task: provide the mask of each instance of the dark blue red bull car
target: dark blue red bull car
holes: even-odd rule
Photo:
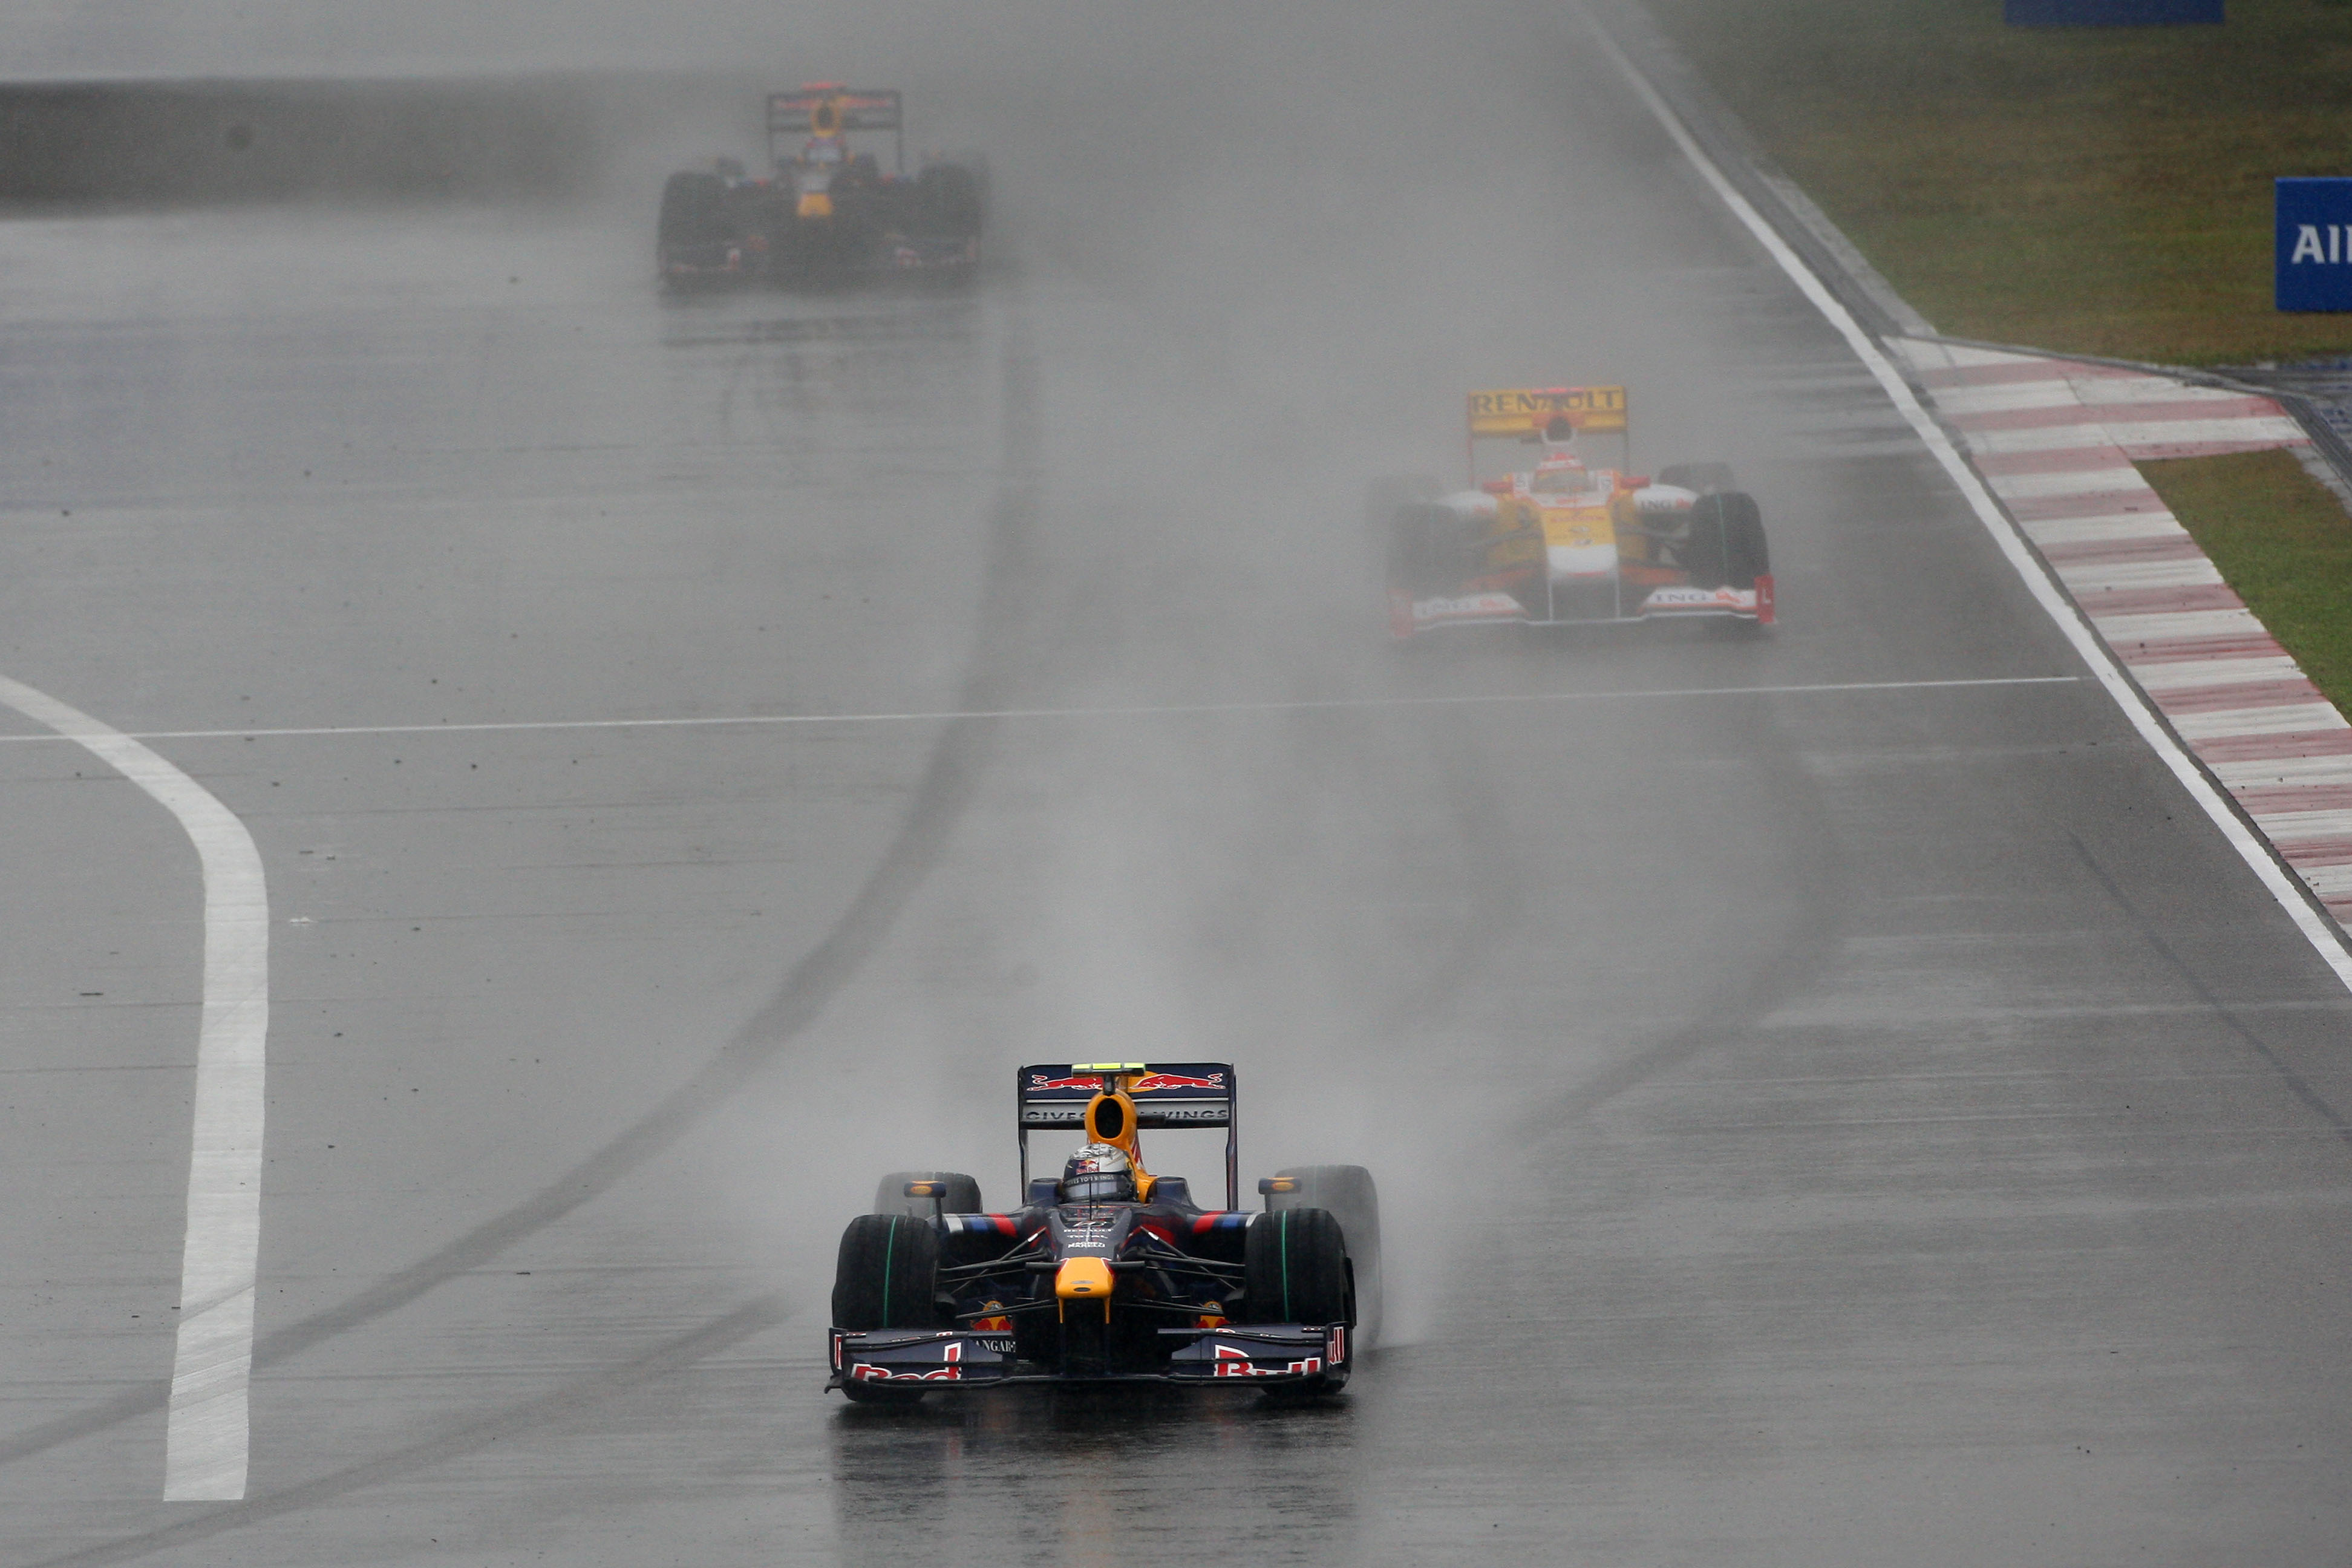
[[[663,284],[675,291],[759,284],[791,286],[886,278],[945,282],[969,278],[978,267],[987,202],[986,166],[977,161],[925,160],[911,175],[906,168],[902,104],[898,91],[813,82],[795,92],[770,94],[768,167],[755,174],[730,157],[670,175],[662,191],[656,258]],[[886,172],[877,154],[852,142],[877,132],[894,137],[894,166]]]
[[[853,1220],[842,1238],[833,1300],[829,1384],[859,1404],[908,1404],[926,1394],[1025,1384],[1147,1383],[1326,1394],[1344,1386],[1357,1361],[1363,1321],[1378,1312],[1378,1199],[1370,1173],[1359,1166],[1299,1166],[1258,1183],[1265,1208],[1247,1212],[1238,1205],[1237,1078],[1230,1063],[1033,1065],[1015,1079],[1024,1204],[1004,1213],[984,1210],[976,1181],[960,1173],[901,1172],[883,1179],[874,1212]],[[1119,1199],[1066,1192],[1060,1177],[1028,1173],[1031,1131],[1074,1131],[1124,1155],[1134,1178]],[[1202,1207],[1184,1178],[1145,1170],[1137,1134],[1159,1127],[1225,1131],[1224,1206]]]

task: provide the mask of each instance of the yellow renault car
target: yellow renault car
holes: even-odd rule
[[[1554,626],[1708,617],[1768,626],[1775,620],[1773,584],[1760,513],[1752,497],[1728,487],[1728,470],[1716,463],[1666,468],[1657,479],[1627,472],[1628,401],[1622,385],[1475,391],[1468,396],[1467,446],[1472,485],[1451,494],[1390,486],[1375,501],[1386,536],[1389,608],[1392,636],[1403,641],[1441,626],[1487,624]],[[1476,478],[1479,443],[1498,439],[1538,447],[1533,467],[1481,481]],[[1615,437],[1614,466],[1587,460],[1587,447]]]

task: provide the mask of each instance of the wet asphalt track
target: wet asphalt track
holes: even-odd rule
[[[8,435],[1,671],[158,741],[252,827],[270,872],[276,975],[252,1497],[242,1505],[159,1502],[194,1025],[194,858],[152,804],[57,742],[0,742],[6,1204],[0,1212],[0,1561],[230,1564],[906,1563],[2318,1563],[2352,1547],[2347,998],[2093,685],[1791,689],[2080,674],[1969,514],[1824,327],[1714,211],[1575,36],[1494,6],[1322,37],[1334,73],[1414,63],[1431,93],[1287,108],[1274,89],[1318,13],[1288,7],[1186,79],[1271,117],[1247,147],[1177,136],[1192,110],[1115,71],[1060,101],[1055,131],[988,114],[1018,259],[971,296],[656,300],[645,279],[645,209],[143,216],[15,223],[0,230],[0,413]],[[1245,1175],[1310,1159],[1373,1164],[1390,1211],[1391,1342],[1329,1406],[1022,1397],[890,1416],[816,1392],[832,1240],[884,1168],[949,1164],[1011,1191],[1007,1073],[1021,1060],[1106,1053],[1241,1063]],[[1630,383],[1642,462],[1727,457],[1767,506],[1787,623],[1776,637],[1467,637],[1397,655],[1380,645],[1356,501],[1365,473],[1446,463],[1465,387],[1572,377]],[[1474,86],[1517,128],[1505,145],[1438,109]],[[1204,1186],[1213,1156],[1163,1147]]]

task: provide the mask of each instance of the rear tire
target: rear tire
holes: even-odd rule
[[[1297,1184],[1290,1192],[1267,1194],[1269,1212],[1307,1208],[1327,1210],[1339,1224],[1353,1274],[1356,1320],[1360,1323],[1362,1339],[1368,1343],[1375,1342],[1381,1317],[1381,1251],[1379,1200],[1375,1183],[1368,1169],[1352,1164],[1286,1168],[1276,1174]]]
[[[1727,586],[1742,591],[1753,590],[1758,577],[1770,572],[1769,553],[1759,510],[1752,497],[1741,491],[1722,491],[1703,496],[1692,505],[1687,536],[1678,553],[1693,586],[1709,590]]]
[[[935,1300],[940,1236],[928,1221],[902,1215],[868,1215],[853,1218],[841,1238],[832,1302],[833,1326],[845,1330],[929,1329],[942,1326]]]
[[[973,1214],[985,1212],[978,1182],[968,1174],[952,1172],[910,1171],[891,1173],[879,1180],[871,1213],[878,1215],[909,1215],[929,1220],[936,1214]],[[939,1182],[948,1188],[940,1200],[908,1197],[904,1191],[908,1184],[918,1181]]]

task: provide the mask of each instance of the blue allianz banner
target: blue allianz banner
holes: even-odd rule
[[[2225,0],[2006,0],[2005,20],[2014,26],[2044,26],[2223,25]]]
[[[2352,311],[2352,178],[2281,178],[2276,181],[2275,301],[2280,311]]]

